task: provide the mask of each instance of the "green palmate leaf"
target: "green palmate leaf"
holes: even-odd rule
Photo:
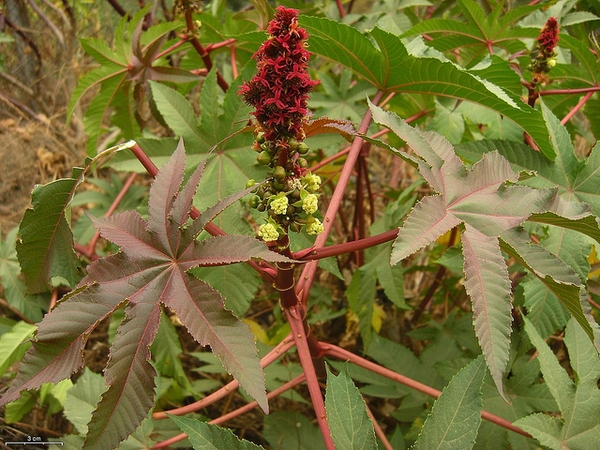
[[[374,300],[376,284],[376,273],[368,268],[362,268],[354,272],[352,279],[347,289],[346,293],[351,310],[355,313],[358,318],[361,336],[364,342],[365,347],[368,348],[371,343],[373,336],[372,320],[374,311]]]
[[[440,55],[429,56],[423,46],[412,45],[409,51],[398,37],[375,27],[368,36],[345,24],[325,19],[302,16],[299,23],[310,33],[311,51],[334,60],[348,67],[381,90],[405,93],[427,94],[456,98],[479,104],[496,111],[518,124],[530,135],[546,156],[552,159],[554,155],[553,150],[547,141],[547,130],[540,118],[540,113],[521,102],[517,95],[508,93],[490,82],[479,77],[476,72],[472,73],[462,69]],[[414,55],[417,51],[425,55]]]
[[[565,340],[574,374],[575,381],[571,380],[550,349],[527,318],[525,318],[525,329],[537,351],[541,369],[546,383],[560,409],[562,420],[542,414],[534,414],[518,420],[514,423],[531,434],[543,445],[556,450],[594,448],[600,438],[600,391],[596,383],[600,375],[600,360],[596,351],[583,331],[572,319],[566,327]]]
[[[569,207],[557,199],[556,191],[551,189],[542,190],[513,185],[520,177],[513,171],[508,161],[497,152],[488,152],[469,170],[455,154],[453,147],[441,136],[431,132],[422,132],[409,126],[396,116],[371,105],[374,120],[390,129],[412,147],[417,157],[410,156],[397,150],[393,150],[419,169],[421,174],[438,194],[423,198],[409,214],[394,243],[391,258],[392,265],[421,249],[457,225],[464,224],[462,235],[465,279],[464,284],[473,304],[475,330],[492,376],[500,392],[502,392],[502,380],[508,357],[511,327],[511,286],[505,261],[500,251],[499,237],[506,231],[518,226],[532,214],[551,210],[560,211]]]
[[[17,243],[17,251],[19,260],[29,291],[34,293],[48,290],[51,279],[59,276],[72,286],[76,286],[79,276],[78,267],[79,263],[73,248],[73,239],[71,230],[67,220],[69,213],[69,203],[77,186],[82,181],[83,169],[77,169],[71,178],[60,179],[41,186],[37,186],[32,193],[32,207],[26,210],[19,229],[20,239]]]
[[[264,448],[246,440],[241,440],[235,436],[231,430],[222,428],[194,419],[169,415],[169,416],[183,432],[187,434],[190,441],[193,446],[194,450],[219,450],[223,449],[240,450],[248,450],[260,449]]]
[[[483,404],[481,389],[485,373],[485,367],[483,358],[479,357],[477,359],[462,369],[451,381],[434,404],[433,408],[424,425],[420,435],[413,449],[417,450],[424,449],[445,449],[450,450],[459,449],[471,449],[474,445],[480,423]]]
[[[262,242],[245,236],[221,236],[200,242],[196,240],[197,232],[187,232],[185,225],[195,188],[201,177],[203,165],[196,169],[189,179],[192,186],[187,185],[181,189],[185,163],[184,145],[179,145],[171,158],[159,172],[151,187],[147,222],[134,210],[102,219],[92,219],[102,235],[121,247],[121,252],[96,261],[88,267],[88,275],[75,290],[68,294],[41,323],[31,349],[24,358],[18,375],[10,388],[0,400],[1,405],[15,400],[23,390],[39,387],[42,382],[63,380],[82,367],[82,351],[89,334],[105,318],[125,305],[125,316],[114,339],[105,373],[107,389],[92,416],[84,448],[113,449],[137,428],[154,404],[155,370],[149,362],[151,345],[158,330],[163,305],[175,312],[193,337],[203,345],[210,345],[225,367],[264,410],[268,409],[262,373],[252,335],[247,326],[225,309],[222,296],[205,282],[188,274],[187,270],[193,267],[219,265],[245,261],[258,257],[271,261],[290,261],[280,255],[269,251]],[[212,217],[222,209],[218,205],[208,214]]]
[[[199,134],[197,127],[197,120],[195,114],[191,105],[185,97],[175,90],[159,83],[150,81],[149,83],[151,90],[151,96],[153,103],[164,121],[173,131],[176,135],[181,136],[190,148],[195,148],[204,144],[202,138]]]
[[[534,11],[539,9],[541,5],[524,6],[515,8],[505,14],[501,6],[492,9],[492,13],[488,14],[475,2],[471,0],[459,0],[458,4],[466,21],[436,18],[420,22],[401,36],[403,37],[426,34],[433,38],[429,45],[443,52],[453,50],[457,48],[461,49],[461,60],[465,58],[465,65],[469,66],[487,56],[493,51],[504,50],[508,55],[527,50],[526,45],[522,42],[522,38],[536,38],[539,34],[539,28],[520,28],[515,26],[520,19]]]
[[[352,381],[346,370],[342,371],[337,377],[328,370],[327,379],[327,387],[325,403],[327,414],[327,419],[336,448],[368,450],[377,448],[373,425],[367,413],[365,403],[358,389]]]
[[[349,119],[354,123],[359,124],[363,115],[361,111],[364,107],[358,104],[364,102],[365,96],[374,93],[373,86],[363,80],[353,84],[351,83],[352,79],[352,72],[345,71],[341,74],[338,82],[328,75],[324,73],[320,74],[319,81],[324,93],[318,92],[311,93],[309,107],[322,111],[323,115],[340,119]]]

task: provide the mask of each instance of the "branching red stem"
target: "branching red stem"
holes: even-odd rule
[[[258,406],[257,401],[253,401],[235,410],[208,422],[209,423],[215,425],[219,425],[236,417],[238,417],[247,412],[250,411]],[[280,395],[305,381],[305,374],[301,374],[270,392],[267,395],[268,400],[272,400]],[[153,446],[152,449],[164,448],[176,443],[186,438],[188,436],[184,433],[175,436]]]
[[[228,395],[233,391],[238,388],[239,384],[235,379],[223,387],[204,398],[198,401],[188,405],[170,410],[154,413],[152,417],[156,420],[167,419],[167,414],[178,415],[182,415],[195,412],[212,404]],[[294,339],[289,335],[278,344],[278,345],[262,358],[260,363],[262,368],[266,367],[275,361],[291,348],[294,346]]]

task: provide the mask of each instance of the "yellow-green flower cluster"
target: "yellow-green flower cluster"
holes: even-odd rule
[[[249,201],[249,205],[261,212],[267,213],[267,223],[260,225],[258,232],[258,236],[267,242],[277,240],[286,235],[289,230],[299,232],[304,228],[307,233],[313,235],[320,234],[324,228],[320,220],[313,215],[318,212],[319,206],[318,199],[319,195],[317,191],[321,188],[321,177],[306,170],[302,175],[288,177],[283,180],[268,180],[256,189],[255,193]],[[247,187],[254,186],[254,180],[248,180]]]
[[[279,238],[279,234],[275,225],[269,222],[268,223],[260,225],[258,232],[258,236],[266,242],[275,241]]]
[[[312,214],[317,211],[318,207],[318,200],[316,195],[314,194],[307,194],[302,201],[302,209],[308,214]]]
[[[306,190],[312,193],[317,192],[320,188],[321,182],[321,178],[317,175],[310,172],[308,172],[303,178],[304,183],[306,186]]]
[[[282,215],[287,213],[289,201],[287,196],[282,192],[278,193],[272,201],[271,199],[270,208],[275,214]]]
[[[324,231],[324,227],[320,220],[317,218],[310,216],[307,220],[306,222],[305,229],[308,234],[312,235],[316,235],[320,234]]]

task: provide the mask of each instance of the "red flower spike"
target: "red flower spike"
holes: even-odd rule
[[[540,48],[544,53],[549,54],[553,54],[554,48],[557,44],[559,38],[558,33],[559,35],[558,23],[555,17],[550,17],[541,31],[538,40],[538,44]]]
[[[550,17],[544,26],[541,30],[535,47],[531,53],[531,62],[529,68],[541,80],[547,80],[547,78],[544,74],[548,73],[555,64],[556,62],[554,58],[557,54],[554,50],[559,40],[559,27],[556,18]]]
[[[304,137],[302,126],[306,119],[308,94],[317,82],[311,80],[307,70],[310,54],[304,46],[309,34],[298,25],[298,11],[280,6],[276,10],[275,16],[268,26],[269,36],[253,57],[257,60],[257,75],[241,87],[239,91],[245,102],[256,109],[254,113],[267,141],[294,138],[301,141]]]

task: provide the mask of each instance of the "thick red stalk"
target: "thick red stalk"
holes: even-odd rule
[[[285,309],[287,319],[290,324],[303,371],[306,377],[306,382],[317,419],[325,445],[328,450],[335,450],[335,446],[332,439],[327,419],[324,401],[316,373],[308,343],[307,336],[305,329],[305,311],[303,305],[299,304]]]
[[[591,97],[591,96],[595,93],[590,91],[585,95],[571,111],[561,120],[561,124],[564,125],[575,115],[578,110],[582,108],[585,104]]]

